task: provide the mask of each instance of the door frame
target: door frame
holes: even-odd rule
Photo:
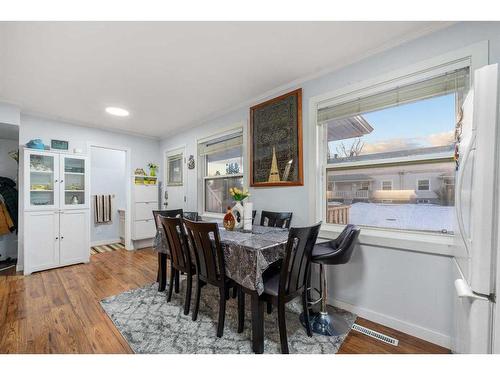
[[[188,188],[186,154],[187,146],[188,145],[184,144],[170,149],[164,150],[163,155],[163,187],[161,197],[161,207],[164,208],[165,199],[164,198],[164,194],[168,186],[167,184],[168,178],[168,166],[167,157],[175,155],[182,153],[183,157],[182,164],[182,185],[177,186],[182,187],[184,191],[184,200],[183,209],[186,209],[188,204],[187,199],[188,199],[187,194]],[[168,209],[168,206],[165,208]]]
[[[119,151],[124,151],[126,159],[125,166],[126,194],[126,203],[125,226],[125,236],[124,241],[126,250],[135,250],[132,241],[132,223],[131,219],[132,211],[132,200],[131,196],[132,188],[131,158],[131,149],[127,147],[99,143],[97,142],[88,142],[87,146],[89,161],[89,193],[92,197],[91,170],[92,170],[91,159],[91,155],[92,147],[100,148]],[[89,215],[89,221],[92,225],[92,215]]]

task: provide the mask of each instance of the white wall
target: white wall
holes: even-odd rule
[[[101,194],[110,194],[114,196],[112,200],[112,221],[109,223],[96,224],[92,219],[91,230],[91,245],[107,244],[119,241],[119,218],[118,209],[126,209],[126,152],[121,150],[117,150],[99,147],[91,147],[90,153],[91,167],[91,175],[90,192],[91,196]],[[94,208],[92,204],[91,209],[91,217],[94,218]]]
[[[332,283],[331,300],[335,297],[345,306],[349,306],[368,318],[448,347],[452,330],[452,305],[453,287],[451,258],[435,255],[411,252],[404,249],[368,246],[362,245],[358,251],[352,264],[328,270]],[[303,90],[303,125],[304,169],[306,177],[315,153],[309,147],[309,99],[315,96],[345,87],[356,82],[367,80],[427,59],[488,39],[490,63],[500,62],[500,22],[467,22],[457,24],[318,78],[304,82],[300,86]],[[310,190],[307,181],[303,187],[290,187],[250,189],[255,208],[259,211],[263,209],[294,212],[293,225],[310,225],[314,216],[315,192]],[[196,155],[196,139],[202,138],[238,123],[248,124],[249,104],[213,120],[201,124],[197,127],[162,141],[161,146],[162,151],[186,145],[188,154]],[[196,170],[188,170],[188,208],[194,210],[198,208],[198,185]],[[273,97],[297,87],[293,86],[285,90],[277,91]],[[248,159],[244,165],[248,168]],[[245,125],[245,138],[247,129]]]

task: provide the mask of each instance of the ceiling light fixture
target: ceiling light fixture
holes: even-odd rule
[[[104,110],[108,113],[115,116],[124,117],[129,116],[129,111],[126,110],[122,108],[116,107],[108,107]]]

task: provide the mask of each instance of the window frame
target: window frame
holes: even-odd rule
[[[209,136],[197,139],[196,142],[198,167],[198,182],[197,187],[198,205],[198,212],[201,212],[201,217],[212,218],[217,218],[219,219],[224,217],[225,213],[219,213],[206,211],[205,192],[206,180],[225,178],[243,177],[243,186],[246,186],[248,173],[247,175],[245,167],[247,165],[246,128],[243,123],[240,123],[229,127],[221,131],[213,133]],[[206,155],[199,155],[198,150],[198,145],[207,142],[235,133],[242,133],[243,137],[243,141],[241,146],[242,155],[243,173],[217,176],[207,176],[207,164]]]
[[[323,94],[309,98],[309,144],[315,155],[309,159],[309,172],[306,178],[311,189],[309,195],[310,202],[309,221],[314,222],[323,221],[320,237],[334,239],[343,229],[343,225],[326,223],[326,171],[328,167],[325,143],[325,128],[317,125],[317,110],[321,107],[327,105],[333,105],[367,95],[371,95],[388,90],[397,86],[411,83],[445,73],[451,70],[469,67],[469,87],[473,87],[474,71],[479,68],[488,64],[488,41],[482,41],[460,49],[384,74]],[[363,227],[360,239],[361,244],[387,247],[399,250],[413,251],[453,256],[454,235],[441,233],[425,232],[387,228]],[[381,161],[377,164],[381,166],[387,163],[402,162],[412,162],[414,158],[394,158],[389,161]],[[373,161],[368,162],[342,163],[342,167],[346,169],[353,166],[361,166],[374,165]],[[418,160],[439,161],[433,156],[427,157],[419,157]]]
[[[431,182],[430,178],[426,178],[420,179],[422,178],[417,178],[416,185],[416,190],[419,191],[426,192],[430,192],[431,190]],[[420,181],[427,181],[427,184],[428,188],[426,189],[420,189]]]
[[[166,180],[166,186],[183,186],[184,184],[184,173],[183,169],[184,155],[182,151],[178,152],[180,153],[176,153],[169,155],[167,155],[167,161],[166,159],[167,164],[166,171],[167,171]],[[176,160],[180,160],[180,166],[181,164],[180,173],[181,181],[179,182],[171,182],[170,179],[170,175],[171,161],[178,161]]]
[[[393,189],[393,180],[391,179],[387,180],[381,180],[381,185],[380,183],[381,189],[381,190],[386,191],[392,191]],[[384,187],[384,183],[388,183],[386,182],[390,183],[390,189],[385,189]]]

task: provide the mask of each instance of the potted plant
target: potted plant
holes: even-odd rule
[[[156,176],[156,170],[158,169],[158,165],[157,165],[153,163],[149,163],[148,166],[150,170],[150,176]]]

